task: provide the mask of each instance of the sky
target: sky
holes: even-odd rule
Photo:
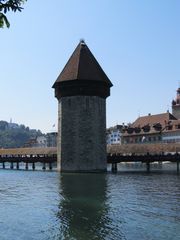
[[[7,13],[11,24],[10,29],[0,29],[0,120],[12,121],[21,124],[40,130],[45,133],[57,129],[57,111],[58,103],[54,95],[53,84],[80,40],[84,38],[86,43],[113,84],[111,95],[107,100],[107,127],[119,124],[133,122],[139,116],[162,113],[168,110],[171,112],[171,102],[176,95],[176,91],[180,84],[180,0],[56,0],[50,1],[38,0],[28,0],[21,13]]]

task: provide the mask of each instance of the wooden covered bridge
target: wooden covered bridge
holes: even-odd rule
[[[24,162],[25,166],[26,171],[27,170],[29,169],[29,165],[32,165],[32,169],[35,170],[36,164],[37,163],[42,163],[42,168],[44,171],[47,167],[51,170],[53,166],[53,163],[56,163],[57,159],[57,151],[56,147],[49,147],[47,148],[20,148],[4,149],[0,149],[0,163],[2,164],[2,168],[5,169],[6,167],[6,163],[10,163],[10,169],[15,169],[13,168],[19,169],[19,164]]]
[[[173,144],[167,143],[169,144],[136,144],[112,145],[107,147],[107,163],[112,165],[112,171],[117,171],[117,164],[123,162],[139,162],[146,163],[147,171],[150,171],[150,164],[154,162],[173,162],[177,163],[177,172],[179,172],[180,152],[180,144],[176,143],[171,143]],[[20,169],[20,163],[24,163],[26,171],[31,167],[34,171],[37,163],[41,163],[43,170],[47,169],[51,169],[56,166],[57,158],[57,147],[51,147],[47,148],[28,148],[0,149],[0,163],[3,169],[7,168],[7,164],[10,169]]]
[[[180,157],[180,143],[157,143],[155,144],[137,144],[109,145],[107,149],[108,154],[107,157],[107,162],[112,164],[112,171],[117,171],[117,163],[126,162],[141,162],[146,164],[147,171],[150,171],[150,164],[154,162],[160,162],[158,163],[168,162],[172,162],[177,164],[177,171],[179,174],[180,168],[179,169]]]

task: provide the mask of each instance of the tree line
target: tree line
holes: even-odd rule
[[[1,120],[0,123],[0,148],[12,148],[23,147],[24,145],[29,139],[37,137],[42,135],[42,132],[39,130],[31,129],[22,124],[20,125],[13,123],[9,123],[5,121]]]

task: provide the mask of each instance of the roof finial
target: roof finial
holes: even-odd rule
[[[85,41],[82,37],[80,40],[80,44],[82,45],[86,45]]]

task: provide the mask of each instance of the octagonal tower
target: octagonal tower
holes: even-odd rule
[[[106,99],[110,94],[110,88],[112,84],[89,49],[84,41],[81,41],[78,45],[62,71],[52,87],[55,89],[55,96],[58,100],[58,151],[58,170],[65,172],[93,172],[106,171],[107,162],[106,155]]]

